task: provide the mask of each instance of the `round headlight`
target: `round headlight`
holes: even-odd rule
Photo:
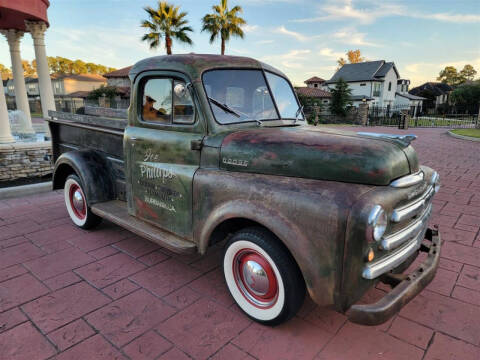
[[[380,205],[376,205],[370,213],[369,218],[369,224],[372,228],[373,232],[373,237],[376,241],[380,241],[386,230],[388,225],[388,219],[386,213]]]

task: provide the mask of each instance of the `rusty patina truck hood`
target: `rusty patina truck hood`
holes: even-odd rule
[[[416,154],[412,147],[405,143],[394,139],[378,138],[337,130],[309,128],[305,127],[265,127],[234,131],[224,135],[220,152],[220,167],[226,170],[336,181],[375,185],[387,185],[393,180],[418,170],[418,162]]]

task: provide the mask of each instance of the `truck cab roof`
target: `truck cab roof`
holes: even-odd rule
[[[158,56],[147,58],[136,63],[129,72],[129,76],[132,82],[139,73],[150,70],[165,70],[178,71],[187,75],[191,78],[192,82],[197,81],[201,81],[201,77],[204,71],[215,69],[224,68],[260,69],[267,70],[286,78],[286,75],[279,70],[267,64],[248,57],[232,56],[208,54],[197,54],[191,53],[189,54],[182,54]]]

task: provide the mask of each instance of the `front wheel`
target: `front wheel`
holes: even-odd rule
[[[239,231],[232,236],[225,249],[223,266],[226,283],[236,303],[249,317],[258,322],[267,325],[277,325],[288,320],[296,314],[305,299],[305,283],[296,262],[288,251],[274,235],[261,228],[248,228]]]
[[[80,179],[75,175],[69,175],[65,183],[64,192],[65,201],[67,210],[72,221],[79,227],[85,229],[91,228],[97,225],[101,222],[101,218],[91,212],[91,210],[88,206],[86,197]]]

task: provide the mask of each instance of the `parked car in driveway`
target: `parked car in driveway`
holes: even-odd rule
[[[154,57],[138,62],[130,70],[131,98],[128,120],[115,119],[51,112],[50,125],[55,163],[53,189],[64,189],[66,206],[73,223],[82,228],[92,228],[104,218],[175,252],[205,254],[213,244],[226,241],[223,263],[226,284],[237,304],[248,316],[261,323],[275,325],[290,319],[302,305],[306,291],[318,305],[334,307],[355,322],[372,325],[384,322],[423,289],[434,277],[440,255],[440,239],[437,229],[428,228],[433,196],[439,189],[439,176],[434,170],[420,165],[411,143],[415,136],[357,133],[307,126],[291,83],[283,72],[251,58],[191,54]],[[358,304],[359,299],[378,282],[390,284],[393,289],[375,304]],[[420,252],[427,252],[427,257],[414,272],[404,273]]]

